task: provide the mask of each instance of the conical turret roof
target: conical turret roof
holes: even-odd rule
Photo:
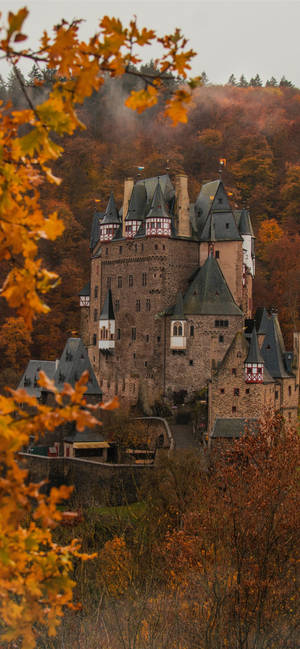
[[[147,219],[154,218],[171,218],[169,213],[168,213],[163,195],[159,180],[158,181],[156,187],[151,204],[150,210],[146,217]]]
[[[273,314],[269,319],[268,317],[267,329],[261,351],[263,357],[267,368],[272,376],[275,378],[285,378],[289,376],[289,374],[286,370],[284,361],[285,347],[277,315]]]
[[[112,295],[111,289],[108,289],[99,319],[102,320],[114,320],[115,318],[113,306]]]
[[[183,299],[183,308],[186,315],[206,314],[207,315],[242,315],[242,312],[235,302],[233,297],[218,263],[211,254],[207,259],[203,267],[199,269],[194,278]]]
[[[241,235],[249,235],[254,236],[249,211],[244,208],[243,208],[240,215],[239,224],[239,230]]]
[[[146,190],[144,184],[136,184],[133,188],[130,199],[129,204],[128,210],[125,221],[133,220],[142,221],[145,217],[145,212],[147,201],[147,195]]]
[[[115,202],[114,196],[112,192],[111,192],[107,207],[100,225],[115,224],[113,223],[120,225],[120,219],[118,211]]]
[[[256,328],[254,327],[252,331],[250,345],[247,357],[245,361],[245,363],[263,363],[264,365],[264,360],[261,354],[258,343]]]

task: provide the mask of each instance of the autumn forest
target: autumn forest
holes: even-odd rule
[[[112,188],[118,205],[121,206],[124,176],[137,176],[139,166],[143,166],[145,177],[168,172],[171,176],[183,169],[191,178],[189,188],[191,200],[195,199],[202,182],[218,177],[218,160],[222,157],[228,161],[222,177],[231,194],[232,203],[249,207],[256,237],[257,270],[254,286],[255,306],[264,305],[278,309],[287,344],[291,343],[292,332],[299,326],[299,281],[300,277],[299,254],[300,244],[299,225],[300,173],[300,90],[288,84],[261,86],[242,84],[236,85],[233,78],[224,86],[203,85],[195,90],[188,112],[188,122],[174,128],[162,115],[163,98],[158,104],[139,115],[124,106],[124,100],[131,90],[141,87],[141,79],[126,74],[121,79],[108,79],[99,91],[92,94],[78,110],[79,116],[86,126],[86,130],[63,138],[64,156],[55,163],[53,172],[64,180],[60,186],[49,185],[42,187],[42,203],[46,212],[57,209],[66,226],[63,236],[52,242],[40,242],[40,251],[48,267],[59,274],[61,282],[47,297],[52,312],[38,317],[32,333],[24,333],[23,321],[5,307],[1,311],[1,384],[16,385],[29,357],[54,359],[60,356],[66,337],[79,330],[78,292],[88,279],[90,228],[94,210],[104,211]],[[1,82],[0,95],[3,100],[10,100],[15,108],[24,108],[25,98],[13,71],[6,82]],[[47,90],[38,84],[44,74],[34,65],[31,72],[24,81],[33,103],[41,103]],[[165,83],[163,94],[165,99],[176,84],[171,78]],[[51,88],[51,71],[46,71],[46,87]],[[153,63],[141,69],[152,71]]]

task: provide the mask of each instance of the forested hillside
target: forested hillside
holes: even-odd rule
[[[142,82],[125,76],[120,80],[107,80],[103,89],[93,95],[78,111],[87,129],[63,141],[65,153],[55,166],[54,173],[64,179],[59,188],[53,185],[42,190],[45,210],[57,209],[67,225],[63,236],[53,243],[47,242],[40,250],[49,267],[61,275],[61,283],[47,298],[52,310],[47,317],[47,326],[44,316],[37,319],[32,336],[25,336],[22,322],[2,307],[0,330],[2,365],[1,383],[16,382],[29,357],[53,359],[60,355],[67,336],[79,329],[78,291],[87,280],[89,271],[89,232],[94,209],[104,210],[111,190],[121,207],[124,176],[137,176],[137,166],[144,166],[144,177],[168,172],[172,176],[182,169],[189,175],[190,199],[194,200],[203,182],[217,177],[219,157],[226,158],[227,164],[223,174],[225,185],[232,195],[232,204],[249,206],[256,236],[257,272],[254,288],[255,307],[262,304],[278,308],[287,343],[291,344],[293,330],[300,326],[298,289],[300,277],[300,90],[287,86],[248,87],[204,85],[195,91],[193,103],[189,110],[188,123],[173,128],[162,117],[159,105],[138,116],[124,106],[125,92]],[[7,82],[0,83],[0,98],[12,100],[13,106],[25,106],[24,98],[12,74]],[[37,84],[41,73],[34,68],[26,82],[33,102],[42,100],[42,91]],[[9,320],[2,325],[8,314]]]

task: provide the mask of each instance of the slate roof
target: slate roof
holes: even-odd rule
[[[261,349],[261,353],[267,368],[272,377],[277,378],[288,378],[290,375],[285,368],[284,357],[286,353],[283,339],[277,315],[273,314],[268,318],[265,337]]]
[[[183,297],[181,292],[180,291],[177,295],[176,299],[176,303],[173,310],[173,314],[176,318],[181,320],[185,319],[184,312],[183,301]]]
[[[90,282],[86,283],[78,294],[80,296],[90,296]]]
[[[100,221],[102,221],[104,214],[105,213],[99,212],[95,212],[93,216],[90,238],[90,249],[94,248],[98,242],[100,238]]]
[[[266,334],[266,333],[268,326],[268,322],[270,317],[265,307],[258,307],[256,311],[254,320],[255,320],[256,329],[258,334]]]
[[[236,304],[217,261],[211,254],[202,267],[197,272],[183,298],[183,307],[185,315],[198,315],[202,314],[209,315],[242,315],[242,312]]]
[[[73,443],[80,442],[101,442],[106,440],[102,433],[98,430],[94,428],[92,429],[86,428],[80,432],[76,430],[72,433],[65,437],[64,436],[64,441]]]
[[[87,384],[86,395],[97,395],[101,400],[102,394],[100,389],[89,359],[87,351],[81,339],[79,338],[69,338],[62,353],[54,377],[55,386],[61,391],[65,382],[70,384],[74,387],[75,383],[81,376],[84,371],[88,369],[89,375],[89,380]]]
[[[254,234],[251,222],[249,211],[244,208],[243,208],[240,213],[239,223],[238,226],[240,234],[245,235],[250,235],[254,238]]]
[[[254,327],[252,331],[249,349],[247,357],[245,361],[245,363],[263,363],[264,365],[264,360],[261,354],[258,343],[256,328]]]
[[[137,220],[141,221],[145,218],[145,214],[147,202],[147,194],[146,189],[144,184],[138,183],[134,185],[131,195],[128,210],[125,221],[132,220]]]
[[[153,197],[150,210],[146,216],[147,219],[156,218],[171,218],[167,210],[164,198],[159,180],[158,180]]]
[[[216,210],[212,208],[208,216],[202,231],[200,238],[201,241],[237,241],[241,240],[241,236],[238,230],[233,214],[231,210],[226,211]]]
[[[107,207],[102,220],[101,225],[112,224],[120,224],[120,218],[116,205],[114,197],[113,192],[111,192]]]
[[[153,177],[137,181],[136,185],[141,185],[141,184],[145,187],[147,198],[147,204],[150,205],[158,182],[159,181],[165,201],[170,202],[175,194],[175,190],[168,174]]]
[[[115,320],[114,310],[113,307],[112,294],[111,289],[108,289],[104,302],[100,316],[99,320]]]
[[[34,360],[30,360],[18,386],[18,389],[21,388],[25,389],[29,396],[34,396],[37,398],[39,398],[41,394],[41,388],[37,385],[37,381],[39,377],[40,369],[46,374],[48,378],[52,380],[54,376],[56,369],[56,365],[58,361]]]
[[[212,439],[220,438],[237,439],[247,431],[255,433],[258,429],[259,425],[259,420],[254,418],[250,419],[240,418],[217,418],[214,423],[214,424],[211,436]]]

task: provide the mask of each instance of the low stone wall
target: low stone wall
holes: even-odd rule
[[[139,498],[138,491],[149,471],[153,470],[153,465],[134,465],[101,463],[91,460],[59,457],[53,458],[34,455],[20,452],[20,458],[23,466],[29,470],[29,477],[33,482],[48,481],[44,489],[48,490],[53,486],[57,487],[63,484],[75,487],[69,503],[78,504],[92,503],[118,505],[134,502]]]

